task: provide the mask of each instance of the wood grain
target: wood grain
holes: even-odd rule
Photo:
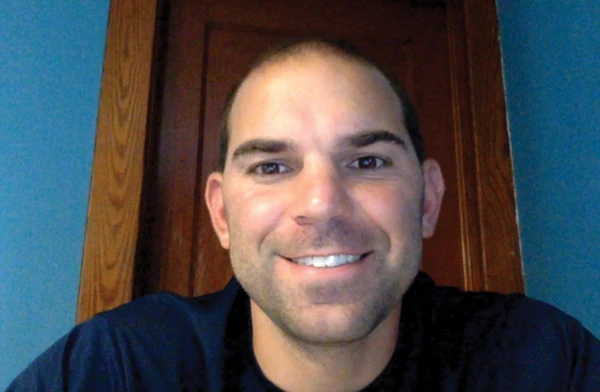
[[[148,104],[151,94],[152,57],[156,16],[156,1],[142,0],[113,0],[111,4],[104,65],[90,195],[77,314],[77,322],[81,322],[101,311],[113,308],[130,300],[132,295],[133,275],[138,234],[139,211],[144,167],[144,158],[148,113]]]
[[[503,80],[499,44],[498,22],[494,1],[465,0],[464,8],[471,95],[472,120],[476,159],[478,202],[482,242],[485,283],[484,289],[493,291],[504,292],[524,291],[522,267],[520,253],[509,137],[507,130]]]
[[[470,86],[466,53],[466,35],[463,8],[449,5],[447,9],[448,27],[448,39],[450,78],[452,92],[455,152],[455,156],[458,184],[458,200],[460,215],[460,220],[462,259],[464,275],[464,288],[468,290],[481,290],[485,289],[484,267],[481,243],[481,235],[477,194],[472,191],[476,189],[477,179],[475,165],[474,143],[471,111]]]

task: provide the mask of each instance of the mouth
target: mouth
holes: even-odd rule
[[[354,254],[336,254],[324,256],[314,256],[298,258],[292,258],[294,259],[286,258],[286,259],[294,263],[308,266],[318,268],[332,268],[350,264],[358,262],[364,259],[368,254],[368,253],[358,255]]]

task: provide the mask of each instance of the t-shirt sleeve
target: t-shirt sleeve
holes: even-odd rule
[[[578,392],[600,391],[600,341],[577,320],[563,313],[559,312],[554,318],[554,324],[549,329],[554,329],[554,334],[549,333],[542,337],[542,345],[539,352],[540,358],[547,357],[552,364],[557,378],[557,386],[562,383],[561,391]],[[546,369],[538,369],[542,371]]]
[[[8,386],[7,392],[28,391],[121,391],[126,389],[123,384],[124,376],[120,365],[121,361],[119,347],[115,332],[107,320],[101,317],[96,317],[91,320],[76,327],[37,358]]]
[[[571,351],[568,355],[569,363],[568,361],[569,368],[566,370],[570,385],[568,390],[572,392],[600,391],[600,340],[594,336],[577,321],[572,320],[573,325],[571,330],[570,345]]]
[[[499,381],[504,390],[580,392],[600,391],[600,341],[577,320],[547,304],[536,301],[529,300],[524,302],[508,321],[511,326],[509,336],[504,336],[502,349],[507,355],[499,355],[504,363],[500,368],[508,370]]]
[[[207,390],[210,383],[217,385],[214,379],[220,372],[221,339],[214,331],[221,331],[222,318],[211,316],[211,312],[197,308],[195,301],[168,294],[158,294],[147,296],[115,309],[98,315],[76,327],[39,357],[8,387],[7,392],[24,391],[83,391],[87,392],[134,391],[154,391]],[[211,361],[205,361],[207,352]]]

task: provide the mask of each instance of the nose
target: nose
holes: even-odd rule
[[[296,178],[290,208],[291,215],[295,222],[300,225],[313,225],[323,223],[327,223],[333,218],[339,218],[352,212],[350,190],[343,177],[333,168],[320,166],[309,170],[305,167],[302,172]]]

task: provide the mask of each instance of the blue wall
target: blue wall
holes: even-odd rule
[[[64,3],[50,0],[2,0],[0,7],[0,390],[40,352],[68,330],[74,322],[89,188],[109,0]]]
[[[510,130],[516,182],[517,199],[527,292],[530,296],[552,303],[578,318],[599,337],[600,335],[600,2],[596,0],[579,0],[575,1],[541,0],[522,1],[498,0],[498,4]]]
[[[26,364],[73,325],[82,249],[108,7],[109,0],[71,3],[67,7],[51,0],[3,0],[0,10],[0,352],[0,390],[4,387]],[[600,66],[600,3],[595,0],[564,2],[556,0],[509,1],[498,0],[508,105],[527,290],[531,296],[551,302],[579,318],[600,336],[600,206],[600,78],[598,70]]]

